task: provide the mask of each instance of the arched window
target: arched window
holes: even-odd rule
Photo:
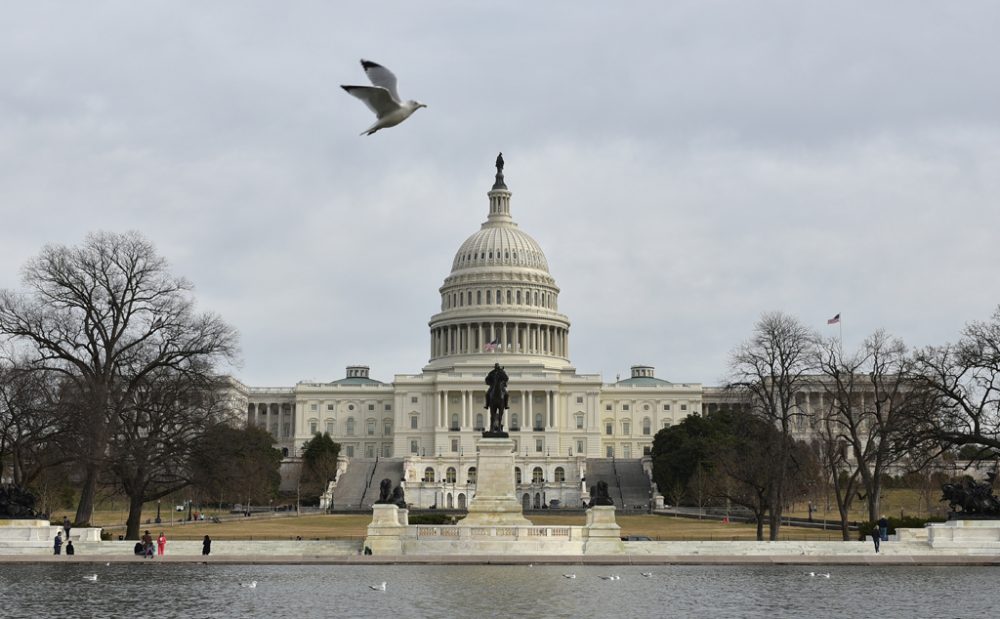
[[[376,429],[376,419],[368,419],[366,422],[366,430],[368,436],[374,436]]]
[[[355,421],[353,417],[348,417],[346,424],[346,432],[347,436],[353,436],[355,429]]]
[[[450,493],[448,493],[446,499],[447,504],[447,508],[452,509],[454,506],[453,499],[453,495]]]
[[[476,295],[476,304],[481,306],[482,302],[482,292],[481,290],[477,290]]]
[[[511,413],[510,430],[518,430],[520,426],[519,421],[519,413]]]
[[[507,291],[506,289],[506,303],[508,304],[512,304],[512,291],[508,289]]]
[[[496,302],[498,305],[502,303],[502,299],[501,290],[498,289],[495,296]]]
[[[446,483],[452,483],[452,484],[456,483],[457,475],[456,469],[453,467],[449,467],[446,471]]]
[[[451,430],[458,430],[459,428],[459,416],[456,412],[456,414],[452,414],[451,419]]]
[[[473,484],[477,483],[477,467],[470,467],[468,470],[467,483]]]
[[[435,482],[435,470],[431,467],[427,467],[424,472],[423,482]]]
[[[522,301],[521,291],[517,290],[516,293],[516,303],[521,305]]]
[[[484,417],[482,413],[477,413],[475,420],[475,429],[480,431],[484,429]]]
[[[466,495],[463,493],[459,493],[457,499],[457,505],[458,509],[463,510],[461,509],[466,509]]]
[[[543,479],[543,471],[541,467],[534,467],[532,473],[532,483],[542,483]]]
[[[521,484],[522,482],[522,475],[521,468],[516,466],[515,471],[515,483],[517,484]]]
[[[486,294],[486,304],[491,306],[492,302],[492,291],[488,290]]]
[[[534,496],[534,503],[533,505],[534,509],[541,509],[541,494],[537,492]]]
[[[289,453],[289,451],[287,447],[286,448],[282,448],[282,453],[283,457],[288,457]]]
[[[540,413],[536,413],[534,420],[534,426],[533,426],[535,430],[542,430],[544,427],[544,416]]]
[[[554,482],[565,482],[565,472],[563,467],[556,467],[554,474]]]
[[[643,419],[642,426],[642,431],[643,435],[651,435],[651,419],[647,417]]]

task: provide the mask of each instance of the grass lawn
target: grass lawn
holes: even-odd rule
[[[900,488],[883,490],[880,512],[888,516],[897,516],[903,515],[920,517],[937,516],[947,516],[947,504],[937,501],[941,496],[941,490],[936,488],[928,495],[915,489]],[[868,519],[867,502],[859,499],[855,496],[850,513],[849,520],[863,521]],[[808,501],[799,501],[793,505],[791,510],[784,513],[788,516],[804,518],[808,517]],[[813,514],[814,519],[823,519],[826,499],[820,496],[813,500],[815,510]],[[829,509],[824,516],[829,520],[838,520],[840,516],[831,490]],[[930,503],[930,513],[927,508],[928,498]]]

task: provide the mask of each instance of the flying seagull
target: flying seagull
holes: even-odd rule
[[[369,585],[369,589],[376,591],[386,591],[386,585],[387,583],[383,581],[380,585],[377,586],[373,585]]]
[[[395,75],[385,67],[369,60],[361,59],[361,64],[373,86],[342,85],[343,89],[365,103],[372,112],[376,114],[377,120],[373,125],[364,131],[361,135],[371,135],[379,130],[397,125],[404,121],[418,109],[427,105],[414,100],[402,101],[396,89],[397,80]]]

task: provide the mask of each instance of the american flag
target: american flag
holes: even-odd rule
[[[840,323],[841,318],[840,317],[840,312],[833,317],[834,318],[828,319],[827,324],[830,325],[836,324]]]
[[[498,338],[484,345],[484,352],[495,352],[499,345],[499,338]]]

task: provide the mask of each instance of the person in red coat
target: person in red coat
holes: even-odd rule
[[[157,552],[158,556],[163,556],[165,551],[165,547],[167,540],[164,533],[163,534],[162,530],[157,540]]]

